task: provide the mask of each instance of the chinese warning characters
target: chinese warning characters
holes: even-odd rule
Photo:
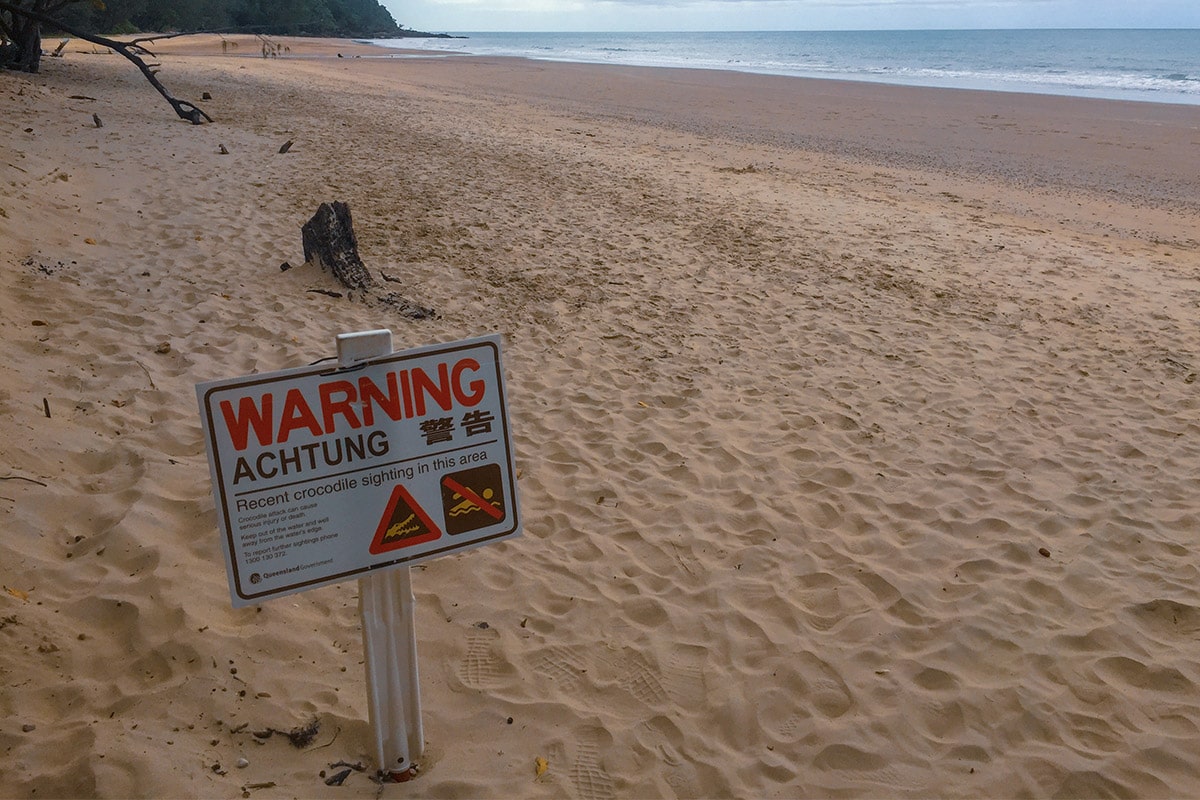
[[[313,367],[201,384],[197,388],[234,606],[355,577],[367,571],[425,559],[519,534],[513,458],[498,337],[483,338],[395,353],[349,370]]]

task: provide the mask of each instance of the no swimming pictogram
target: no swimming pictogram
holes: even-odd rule
[[[392,493],[369,549],[370,553],[374,555],[434,540],[442,534],[435,524],[402,484],[397,484]]]
[[[477,530],[503,521],[506,516],[502,474],[499,464],[487,464],[479,467],[447,474],[440,479],[441,491],[447,534],[455,535]]]

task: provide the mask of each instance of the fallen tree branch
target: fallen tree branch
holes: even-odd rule
[[[139,44],[119,41],[98,35],[84,33],[65,24],[60,20],[14,5],[6,0],[0,0],[0,9],[50,26],[76,37],[116,51],[135,64],[155,89],[163,96],[176,112],[179,117],[197,125],[201,124],[205,121],[212,122],[212,118],[191,102],[175,99],[157,78],[153,69],[140,58],[139,53],[154,57],[153,53]]]

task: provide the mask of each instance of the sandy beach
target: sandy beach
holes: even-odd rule
[[[1196,793],[1200,728],[1200,324],[1200,110],[1195,107],[490,58],[414,56],[346,42],[287,39],[282,58],[261,58],[255,40],[198,37],[160,42],[161,81],[215,118],[203,127],[183,123],[127,60],[78,43],[36,75],[0,75],[0,791],[0,797],[513,797],[536,798],[853,797],[1179,797]],[[373,767],[355,582],[232,609],[193,385],[301,365],[333,354],[336,333],[386,327],[402,347],[501,333],[525,524],[524,536],[414,569],[426,748],[415,780],[381,787],[356,770],[338,788],[325,785],[341,761]],[[327,200],[350,203],[362,257],[382,288],[348,294],[302,256],[300,226]],[[420,321],[377,299],[386,291],[438,314]],[[318,733],[301,749],[280,734],[317,721]]]

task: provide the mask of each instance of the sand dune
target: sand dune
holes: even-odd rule
[[[336,333],[388,326],[403,346],[502,332],[526,526],[523,538],[427,564],[414,572],[427,746],[418,778],[382,791],[393,797],[1178,796],[1194,792],[1200,723],[1200,593],[1192,540],[1200,522],[1199,280],[1194,109],[490,59],[335,58],[297,42],[283,59],[232,56],[213,41],[165,46],[163,81],[218,120],[197,128],[179,121],[125,61],[82,51],[48,63],[42,76],[0,75],[0,331],[6,355],[0,371],[0,582],[0,794],[7,796],[374,796],[377,786],[356,772],[337,790],[323,784],[334,763],[372,760],[353,582],[237,610],[230,608],[193,388],[195,382],[296,366],[331,354]],[[368,296],[327,297],[333,279],[301,263],[299,227],[322,200],[350,202],[364,259],[388,290],[439,313],[417,322]],[[266,729],[286,731],[318,719],[321,731],[303,750]]]

